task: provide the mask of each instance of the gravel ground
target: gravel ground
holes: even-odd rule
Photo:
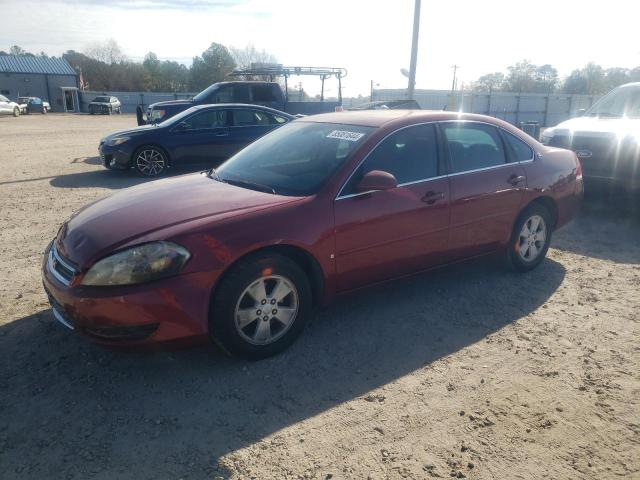
[[[100,136],[135,125],[133,116],[96,117],[52,114],[0,119],[0,410],[0,479],[261,479],[442,478],[577,479],[640,478],[640,224],[638,213],[589,201],[579,218],[556,234],[548,258],[536,271],[523,275],[504,273],[490,258],[458,265],[354,295],[321,312],[293,348],[275,358],[253,364],[228,358],[209,345],[170,352],[128,353],[106,350],[70,334],[54,321],[41,286],[39,269],[43,250],[60,225],[77,208],[108,193],[143,181],[129,174],[103,170],[95,154]]]

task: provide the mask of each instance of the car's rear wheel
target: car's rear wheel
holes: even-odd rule
[[[92,105],[91,107],[90,105],[89,110],[90,115],[94,115],[95,114],[95,110]]]
[[[15,117],[19,117],[20,115],[20,109],[17,107],[16,106],[13,110],[13,116]]]
[[[225,276],[215,293],[210,310],[209,329],[212,339],[228,353],[250,359],[259,359],[268,357],[282,352],[300,335],[312,312],[312,296],[309,281],[303,270],[293,261],[287,257],[275,254],[265,254],[251,257],[237,265]]]
[[[168,160],[166,155],[160,148],[153,146],[145,146],[138,149],[133,156],[133,165],[136,171],[141,175],[147,177],[155,177],[161,175],[166,169],[168,165]]]
[[[508,264],[513,270],[522,272],[531,270],[539,265],[544,259],[548,250],[551,240],[552,232],[552,218],[547,209],[541,205],[534,203],[525,209],[518,218],[514,226],[509,247],[507,249],[506,255]]]
[[[45,106],[43,106],[42,109],[41,113],[44,115],[45,114],[47,114],[47,110]]]

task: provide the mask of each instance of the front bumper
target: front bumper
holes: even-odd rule
[[[131,152],[121,150],[116,147],[110,147],[105,144],[100,144],[98,148],[98,152],[102,163],[106,168],[123,170],[131,168]]]
[[[100,344],[118,346],[144,346],[207,338],[210,281],[204,273],[182,275],[140,285],[116,287],[89,287],[78,284],[78,279],[73,279],[68,286],[52,273],[47,249],[42,267],[42,281],[56,320],[67,328],[85,336]]]

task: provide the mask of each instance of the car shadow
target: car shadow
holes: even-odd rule
[[[617,263],[640,264],[640,205],[626,196],[609,194],[601,192],[594,192],[585,198],[581,211],[571,223],[554,234],[552,247],[560,250],[594,258],[613,261]]]
[[[122,189],[159,179],[194,173],[203,170],[202,168],[198,169],[172,169],[168,171],[160,177],[148,178],[142,177],[131,171],[121,171],[109,170],[105,169],[61,175],[52,178],[49,182],[51,186],[61,188],[95,188]]]
[[[371,401],[367,393],[477,342],[488,341],[491,334],[535,311],[548,300],[564,280],[565,268],[549,258],[528,274],[505,273],[486,258],[398,281],[343,298],[334,306],[318,313],[298,342],[280,356],[254,363],[228,358],[209,345],[176,351],[129,353],[101,349],[68,331],[54,321],[48,309],[0,327],[0,413],[0,462],[5,472],[18,472],[19,479],[61,478],[228,478],[231,474],[219,461],[222,457],[274,434],[272,445],[281,429],[353,400]],[[505,345],[505,362],[512,353],[510,345]],[[422,393],[428,395],[429,386],[421,386]]]

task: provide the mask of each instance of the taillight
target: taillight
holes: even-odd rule
[[[576,180],[581,180],[583,179],[583,175],[582,168],[580,161],[576,154],[575,158],[576,162]]]

